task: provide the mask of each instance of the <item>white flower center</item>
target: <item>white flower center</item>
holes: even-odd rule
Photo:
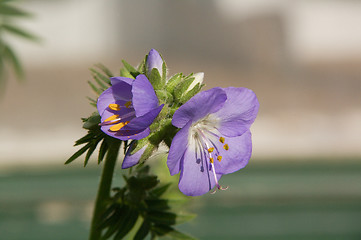
[[[218,124],[218,120],[209,115],[204,118],[193,124],[190,129],[189,139],[190,145],[194,147],[196,160],[197,164],[200,164],[200,171],[203,172],[207,170],[212,173],[217,189],[224,190],[229,187],[224,188],[219,185],[216,173],[215,168],[214,160],[221,162],[222,158],[216,144],[217,140],[218,141],[223,144],[223,148],[228,151],[229,147],[228,144],[224,144],[225,142],[225,138],[221,136],[217,128]]]

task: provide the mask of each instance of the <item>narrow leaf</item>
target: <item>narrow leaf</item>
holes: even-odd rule
[[[100,164],[103,160],[106,153],[108,149],[108,145],[106,140],[105,137],[100,147],[98,157],[98,164]]]
[[[107,67],[100,63],[98,64],[95,65],[95,66],[102,70],[107,76],[109,78],[114,76],[114,75]]]
[[[95,139],[92,141],[88,151],[85,158],[84,163],[84,167],[86,166],[88,162],[90,157],[96,148],[98,144],[101,140],[103,138],[99,138]]]
[[[125,222],[119,230],[114,237],[114,240],[119,240],[123,238],[134,226],[135,225],[138,218],[139,214],[137,211],[133,210],[127,218],[126,222]]]
[[[132,66],[124,60],[122,60],[122,62],[124,66],[130,73],[134,78],[140,74],[139,71],[138,71]]]
[[[70,163],[76,159],[80,156],[89,148],[91,144],[89,143],[83,147],[71,156],[65,163],[65,164],[69,164]]]
[[[95,134],[89,133],[83,137],[79,139],[75,142],[74,146],[76,146],[89,142],[92,138],[93,140],[94,135]]]
[[[174,213],[162,211],[151,211],[150,213],[149,211],[147,218],[148,220],[157,224],[174,225],[176,222],[176,214]]]
[[[12,34],[28,39],[34,41],[39,41],[40,39],[36,36],[22,29],[12,25],[6,24],[2,24],[3,29]]]
[[[158,90],[163,88],[164,84],[163,80],[162,82],[162,77],[161,77],[159,72],[157,68],[153,68],[151,71],[150,75],[149,76],[149,80],[155,90]]]
[[[151,195],[157,197],[159,197],[165,193],[171,185],[171,183],[167,183],[169,184],[166,184],[162,186],[156,188],[151,191]]]
[[[95,93],[99,95],[103,92],[102,90],[97,88],[91,81],[88,81],[89,86],[90,86]]]
[[[96,69],[91,68],[90,70],[92,73],[94,79],[98,82],[98,81],[103,83],[101,83],[101,86],[106,89],[107,88],[111,85],[111,83],[109,77],[106,76],[102,74],[95,70]],[[102,84],[104,83],[108,85],[106,85]]]
[[[145,238],[148,234],[150,230],[150,225],[149,221],[145,220],[144,220],[141,226],[138,230],[133,240],[141,240],[145,239]]]
[[[16,16],[21,17],[29,17],[33,16],[31,14],[20,9],[5,3],[0,3],[0,15]]]
[[[173,93],[174,88],[179,84],[182,79],[182,75],[183,74],[180,73],[176,74],[169,79],[166,86],[166,90],[171,93]]]
[[[18,78],[19,79],[23,79],[24,75],[23,69],[19,60],[16,55],[10,47],[5,45],[4,48],[4,53],[3,51],[4,57],[5,57],[9,60],[13,67],[16,74]]]
[[[126,68],[122,68],[120,71],[120,76],[134,79],[133,75],[131,75],[131,74]]]
[[[102,239],[107,239],[111,236],[118,230],[119,230],[128,219],[129,216],[131,212],[128,206],[122,205],[122,207],[116,211],[114,215],[114,219],[116,219],[116,222],[111,222],[113,223],[109,225],[109,227],[102,237]]]

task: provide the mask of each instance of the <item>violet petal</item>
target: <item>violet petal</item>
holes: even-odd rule
[[[195,122],[202,118],[211,113],[217,112],[223,106],[227,99],[226,93],[220,88],[212,88],[212,89],[199,93],[193,97],[179,108],[173,115],[172,124],[177,127],[180,128],[184,127],[189,121]]]
[[[138,75],[134,81],[133,84],[132,92],[133,96],[132,101],[136,114],[137,117],[142,116],[158,106],[158,99],[153,88],[153,87],[145,75]]]

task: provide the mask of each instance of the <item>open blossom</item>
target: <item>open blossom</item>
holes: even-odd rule
[[[141,139],[149,135],[150,131],[149,127],[160,112],[163,106],[164,105],[159,106],[158,99],[152,86],[145,75],[138,75],[135,79],[120,77],[115,77],[111,78],[111,86],[100,95],[97,102],[98,111],[101,116],[101,121],[100,125],[103,132],[113,137],[123,140],[135,139],[136,140]]]
[[[228,174],[236,171],[246,166],[251,155],[252,147],[250,128],[255,119],[258,112],[259,104],[255,94],[251,90],[244,88],[215,88],[199,93],[192,98],[178,109],[174,114],[172,124],[177,127],[181,128],[172,141],[167,162],[171,175],[181,172],[179,183],[179,189],[185,194],[191,196],[198,196],[206,193],[216,186],[219,189],[224,189],[219,185],[219,180],[223,174]]]

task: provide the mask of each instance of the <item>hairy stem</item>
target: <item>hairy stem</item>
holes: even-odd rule
[[[114,139],[108,139],[109,146],[105,160],[99,185],[92,219],[91,224],[89,240],[99,240],[101,236],[101,230],[98,226],[101,220],[101,216],[105,210],[107,205],[107,201],[109,200],[114,170],[120,147],[121,141]]]

